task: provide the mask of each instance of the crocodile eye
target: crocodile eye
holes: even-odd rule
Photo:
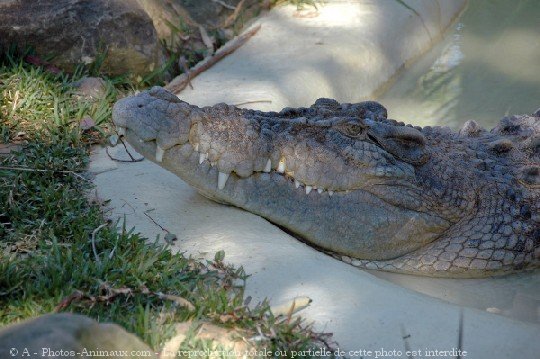
[[[346,136],[355,138],[358,137],[364,133],[364,129],[366,128],[358,124],[346,124],[340,128],[340,131]]]

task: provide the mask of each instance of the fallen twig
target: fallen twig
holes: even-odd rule
[[[167,233],[169,234],[170,232],[162,226],[155,221],[147,212],[148,211],[143,211],[144,215],[148,217],[152,222],[162,230]]]
[[[188,85],[189,81],[201,73],[205,71],[225,57],[233,52],[240,47],[260,30],[261,26],[259,25],[236,37],[217,50],[214,55],[206,58],[193,67],[191,71],[187,73],[184,73],[172,80],[165,88],[167,90],[175,93],[183,90]]]
[[[63,298],[55,308],[55,312],[58,312],[64,309],[74,302],[79,302],[85,300],[91,303],[92,306],[97,303],[110,303],[119,296],[134,296],[135,294],[139,294],[156,297],[164,301],[171,301],[176,305],[186,308],[190,312],[195,310],[196,308],[190,301],[180,296],[169,294],[165,294],[161,292],[154,292],[143,286],[138,289],[134,289],[126,286],[119,288],[113,287],[106,282],[100,281],[100,285],[99,289],[102,295],[98,295],[94,296],[79,290],[76,290],[71,294]]]

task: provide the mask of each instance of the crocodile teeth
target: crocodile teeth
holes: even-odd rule
[[[271,161],[269,158],[263,170],[263,171],[267,173],[271,171]]]
[[[334,193],[334,191],[330,190],[328,192],[329,196],[332,196]]]
[[[226,174],[226,173],[219,172],[218,175],[218,189],[224,189],[226,183],[228,179],[230,174]]]
[[[156,152],[155,157],[157,162],[162,162],[164,153],[164,149],[159,146],[156,147]]]
[[[318,188],[317,191],[320,195],[322,192],[324,192],[324,189],[320,188]]]
[[[305,189],[305,193],[308,194],[312,191],[313,187],[312,189],[312,186],[306,186]]]
[[[300,184],[301,183],[297,180],[294,180],[295,186],[295,188],[299,188]]]
[[[281,159],[280,159],[277,170],[277,172],[282,173],[286,172],[285,171],[285,159],[283,158]]]
[[[199,144],[197,143],[193,146],[195,151],[198,151],[199,149]]]
[[[202,164],[206,159],[208,155],[205,153],[200,153],[199,158],[199,164]]]
[[[126,134],[126,129],[125,127],[117,126],[117,133],[119,137],[121,136],[125,136]]]

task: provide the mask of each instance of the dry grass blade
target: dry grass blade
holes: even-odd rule
[[[222,26],[224,28],[226,28],[230,26],[235,22],[241,11],[244,5],[245,1],[246,0],[241,0],[236,7],[233,13],[227,18]]]
[[[97,263],[101,263],[101,261],[98,254],[97,255],[97,251],[95,243],[95,237],[98,232],[104,227],[108,224],[103,224],[99,226],[92,232],[91,239],[92,249]]]

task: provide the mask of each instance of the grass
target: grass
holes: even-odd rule
[[[299,318],[273,315],[267,302],[248,307],[249,298],[245,298],[243,283],[247,276],[242,269],[229,266],[224,261],[224,252],[218,252],[213,261],[199,262],[180,254],[172,254],[165,245],[149,242],[134,231],[122,227],[121,223],[111,223],[103,215],[103,203],[89,201],[86,195],[92,186],[85,176],[84,170],[88,163],[89,144],[104,140],[110,131],[111,105],[130,86],[121,79],[108,79],[106,96],[98,100],[84,100],[76,97],[70,83],[89,73],[84,68],[71,75],[50,73],[45,69],[29,65],[20,59],[8,54],[0,62],[0,143],[19,142],[19,148],[0,158],[0,325],[52,312],[74,312],[84,314],[104,322],[115,322],[137,335],[157,351],[173,333],[173,324],[190,320],[214,323],[228,328],[237,328],[250,336],[259,336],[257,345],[271,351],[300,351],[323,345],[325,336],[315,332]],[[202,349],[211,344],[191,336],[181,346],[185,349]],[[94,126],[85,130],[79,126],[80,120],[88,116],[93,119]]]

